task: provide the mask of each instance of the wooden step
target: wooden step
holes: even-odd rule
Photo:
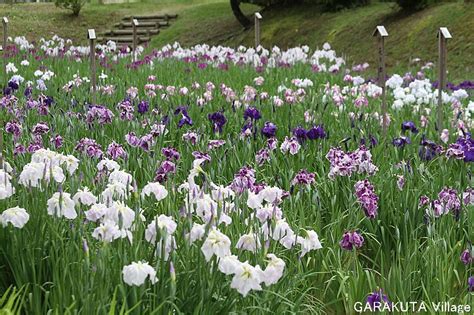
[[[157,19],[166,20],[171,19],[175,19],[179,16],[176,14],[166,14],[162,15],[142,15],[126,16],[122,19],[130,21],[132,19],[142,20]]]
[[[103,34],[106,36],[125,35],[133,35],[133,29],[120,29],[118,30],[108,30]],[[148,36],[160,34],[158,29],[137,29],[137,31],[136,31],[138,35],[146,35]]]
[[[101,38],[103,39],[101,40],[106,42],[110,40],[115,42],[118,43],[133,43],[133,37],[127,37],[123,36],[117,37],[108,36]],[[138,43],[141,43],[150,41],[150,37],[146,36],[138,36],[137,39]]]
[[[139,23],[137,27],[140,28],[157,28],[167,26],[169,26],[169,23],[167,21],[164,21],[160,22],[145,22]],[[122,28],[132,28],[132,23],[130,22],[119,22],[121,23],[117,23],[113,26],[117,27]]]
[[[137,19],[139,24],[146,23],[157,23],[161,25],[162,26],[169,26],[170,22],[169,20],[154,19],[150,19],[144,20]],[[123,20],[122,23],[129,23],[132,21],[130,20]]]

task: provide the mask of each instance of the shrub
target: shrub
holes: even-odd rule
[[[315,1],[320,3],[328,10],[340,10],[346,8],[361,6],[368,5],[370,2],[370,0],[323,0],[319,1]]]
[[[73,15],[78,16],[82,8],[86,2],[86,0],[55,0],[55,6],[63,8],[72,11]]]
[[[396,2],[403,10],[412,11],[420,10],[433,3],[440,2],[440,0],[420,0],[416,1],[410,0],[396,0]]]

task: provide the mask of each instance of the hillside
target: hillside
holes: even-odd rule
[[[375,42],[371,35],[376,25],[384,23],[390,34],[387,43],[387,61],[390,71],[404,71],[410,59],[417,57],[427,61],[437,61],[436,31],[439,26],[448,26],[454,38],[448,44],[448,68],[450,72],[449,80],[456,81],[474,78],[473,58],[474,54],[474,4],[465,4],[461,0],[433,6],[423,11],[410,15],[402,14],[394,3],[375,3],[366,7],[334,13],[325,13],[315,6],[296,6],[280,8],[268,8],[263,11],[264,19],[262,26],[262,44],[267,47],[277,45],[284,48],[297,45],[321,46],[325,42],[330,42],[339,53],[346,56],[350,63],[368,62],[373,65],[376,59]],[[8,15],[11,21],[10,34],[14,36],[23,35],[32,40],[57,34],[63,37],[71,38],[76,42],[85,43],[86,28],[93,27],[99,32],[107,29],[126,15],[161,13],[178,13],[179,17],[172,25],[152,40],[152,47],[160,47],[167,43],[177,41],[187,46],[202,43],[236,46],[243,44],[249,46],[253,45],[254,29],[244,30],[232,15],[228,1],[224,0],[156,0],[152,2],[107,5],[87,4],[78,18],[71,17],[66,11],[55,8],[52,3],[0,5],[0,15]],[[250,5],[244,5],[244,13],[251,14],[260,8]]]
[[[439,26],[448,26],[454,38],[448,43],[448,68],[450,72],[450,79],[474,79],[473,59],[474,55],[474,4],[467,5],[462,2],[452,2],[434,6],[420,12],[410,15],[403,14],[394,3],[376,3],[366,7],[335,13],[322,13],[318,7],[302,6],[279,8],[270,8],[263,11],[264,20],[262,24],[262,44],[267,47],[277,45],[284,48],[299,45],[320,46],[327,41],[340,53],[346,55],[351,63],[367,62],[374,64],[376,60],[376,44],[371,35],[376,26],[381,24],[385,25],[390,34],[386,42],[387,63],[389,68],[405,68],[411,58],[420,58],[426,61],[437,61],[437,46],[436,33]],[[173,26],[154,39],[154,45],[159,46],[171,41],[178,40],[185,45],[193,45],[202,42],[235,46],[242,44],[248,46],[254,44],[254,29],[244,30],[231,18],[227,2],[218,4],[197,6],[182,12],[181,17]],[[203,20],[206,13],[209,19]]]

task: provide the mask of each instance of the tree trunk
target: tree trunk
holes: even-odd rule
[[[250,26],[251,22],[243,13],[240,8],[240,0],[230,0],[231,7],[234,15],[242,26],[246,28]]]

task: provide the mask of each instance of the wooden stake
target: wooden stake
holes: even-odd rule
[[[92,93],[92,102],[95,106],[96,102],[96,71],[95,44],[94,44],[96,37],[95,30],[93,29],[89,29],[88,32],[88,38],[90,42],[90,70]]]
[[[256,13],[255,14],[255,48],[256,50],[259,45],[260,47],[260,22],[262,18],[262,15],[258,12]]]
[[[438,32],[438,43],[439,53],[438,70],[439,74],[438,83],[439,81],[438,88],[438,93],[437,124],[438,130],[442,130],[443,120],[443,104],[442,97],[443,89],[445,89],[446,85],[447,69],[446,71],[447,57],[447,40],[452,38],[452,37],[449,31],[446,27],[441,27]]]
[[[385,79],[386,75],[385,52],[385,37],[388,37],[388,33],[384,26],[377,26],[372,36],[378,36],[378,51],[379,57],[378,80],[378,84],[382,89],[382,93],[381,97],[382,103],[381,109],[382,113],[382,122],[383,136],[385,137],[387,130],[388,126],[386,96],[386,88]]]
[[[6,64],[7,66],[7,50],[8,30],[8,22],[9,22],[7,17],[3,17],[2,21],[3,27],[3,44],[2,48],[3,52],[3,69],[4,81],[4,85],[6,86],[8,78],[7,77]]]
[[[133,35],[132,52],[132,61],[135,62],[136,62],[136,58],[137,38],[137,28],[139,24],[137,19],[132,19]]]

